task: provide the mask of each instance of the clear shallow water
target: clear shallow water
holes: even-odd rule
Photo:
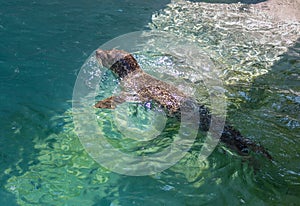
[[[7,193],[4,187],[7,178],[21,174],[28,170],[29,165],[38,163],[37,157],[39,150],[34,149],[33,139],[37,138],[42,141],[51,134],[61,133],[64,119],[57,117],[71,107],[72,91],[76,78],[76,74],[86,59],[95,48],[112,38],[128,32],[144,29],[151,18],[152,14],[168,2],[162,1],[157,1],[149,3],[141,3],[137,1],[128,1],[124,2],[114,1],[101,1],[82,2],[80,1],[0,1],[0,66],[1,70],[0,81],[1,102],[0,139],[1,143],[0,156],[1,192],[0,205],[14,205],[16,198]],[[12,173],[8,174],[3,171],[11,167]],[[137,18],[132,18],[134,14]]]
[[[156,6],[133,2],[110,5],[110,3],[101,1],[83,5],[79,2],[57,3],[39,2],[21,2],[1,3],[1,46],[0,54],[1,76],[1,142],[1,200],[3,205],[13,205],[17,202],[24,205],[36,204],[95,205],[203,205],[207,204],[228,205],[267,205],[296,204],[299,200],[299,83],[299,43],[290,46],[289,50],[274,49],[269,61],[265,55],[261,55],[263,64],[257,66],[254,70],[239,61],[227,57],[231,55],[226,49],[220,56],[214,54],[218,47],[211,47],[208,40],[207,49],[220,65],[226,65],[224,78],[228,83],[226,87],[229,101],[229,117],[232,122],[242,133],[266,146],[275,159],[273,163],[267,161],[257,154],[253,164],[235,155],[218,148],[206,162],[200,163],[195,160],[197,149],[192,150],[187,157],[170,169],[158,175],[143,177],[131,177],[114,174],[104,169],[86,154],[73,130],[72,120],[69,108],[73,86],[78,70],[90,53],[102,43],[120,34],[144,28],[150,21],[150,15],[165,4],[161,3]],[[239,57],[243,60],[254,47],[250,47],[247,51],[241,52]],[[189,28],[185,29],[184,25],[178,26],[178,32],[183,32],[189,35]],[[139,8],[137,14],[140,18],[132,19],[132,11],[136,12],[135,8]],[[205,33],[192,33],[200,39],[201,35],[205,37]],[[251,60],[258,62],[262,60],[254,56]],[[120,17],[121,12],[131,20]],[[258,51],[263,51],[269,47],[263,47]],[[129,27],[127,21],[133,21]],[[237,73],[237,67],[243,68]],[[165,26],[170,23],[164,20]],[[177,24],[172,24],[175,29]],[[254,170],[253,165],[258,168]]]

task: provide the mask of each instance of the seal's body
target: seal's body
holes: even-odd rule
[[[109,108],[113,109],[118,104],[126,101],[145,102],[153,101],[165,108],[172,113],[178,112],[180,107],[180,103],[188,97],[185,94],[172,85],[168,84],[153,77],[143,71],[139,66],[137,62],[132,55],[120,50],[112,50],[109,52],[98,50],[96,51],[97,59],[102,62],[100,63],[104,66],[111,69],[114,73],[120,80],[121,86],[123,90],[120,96],[116,97],[111,97],[102,101],[98,102],[95,106],[98,108]]]
[[[96,57],[100,64],[113,71],[113,72],[120,81],[121,87],[123,88],[122,93],[118,96],[113,96],[96,103],[95,108],[103,108],[114,109],[117,105],[127,101],[131,101],[143,103],[154,101],[164,108],[171,114],[180,113],[180,108],[184,102],[185,102],[190,98],[174,86],[159,80],[144,72],[131,54],[121,50],[112,50],[106,51],[98,49],[96,52]],[[220,140],[230,148],[242,155],[247,155],[250,149],[254,151],[263,153],[267,158],[272,159],[270,155],[263,147],[256,144],[248,138],[244,138],[240,133],[231,126],[225,125]],[[200,124],[200,128],[206,132],[209,128],[211,117],[210,112],[204,105],[199,106]]]

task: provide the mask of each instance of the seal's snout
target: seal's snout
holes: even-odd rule
[[[108,67],[108,68],[112,65],[110,65],[108,60],[109,60],[107,53],[108,52],[100,49],[99,49],[97,50],[96,51],[96,57],[98,61],[101,66]]]
[[[105,67],[109,68],[115,63],[121,59],[122,59],[129,54],[128,53],[124,51],[120,50],[112,49],[114,50],[107,50],[97,49],[96,52],[96,57],[100,64]]]
[[[110,51],[100,50],[102,49],[98,49],[97,48],[96,53],[97,58],[102,58],[100,59],[104,58],[107,59],[108,57],[108,52]]]
[[[97,57],[101,57],[101,55],[102,55],[104,51],[99,49],[97,50],[96,51],[96,55]]]

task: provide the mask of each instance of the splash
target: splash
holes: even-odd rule
[[[148,25],[155,30],[161,30],[171,32],[187,38],[201,46],[211,57],[216,65],[218,65],[223,72],[223,77],[225,84],[233,85],[240,84],[246,84],[252,82],[255,77],[265,74],[269,71],[274,62],[280,59],[280,55],[286,52],[289,47],[293,46],[299,36],[300,30],[300,22],[280,22],[258,9],[244,4],[214,4],[198,2],[180,1],[173,1],[163,11],[155,13],[152,17],[152,22]]]

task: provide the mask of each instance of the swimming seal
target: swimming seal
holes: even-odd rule
[[[96,52],[96,57],[99,63],[103,66],[110,69],[120,81],[121,87],[123,87],[125,91],[118,96],[113,96],[100,101],[95,104],[95,108],[101,108],[114,109],[117,105],[127,101],[131,101],[143,103],[154,102],[158,104],[169,112],[169,114],[173,114],[180,113],[180,105],[190,98],[174,86],[159,80],[148,74],[143,71],[134,57],[126,51],[113,49],[114,50],[104,50],[98,49]],[[261,153],[269,159],[272,159],[271,155],[267,152],[265,148],[255,143],[251,140],[242,136],[240,132],[235,129],[231,126],[226,124],[221,135],[220,141],[226,144],[231,149],[244,156],[249,154],[250,150]],[[208,109],[203,105],[199,105],[200,124],[199,126],[201,130],[208,131],[211,119],[211,115]]]

